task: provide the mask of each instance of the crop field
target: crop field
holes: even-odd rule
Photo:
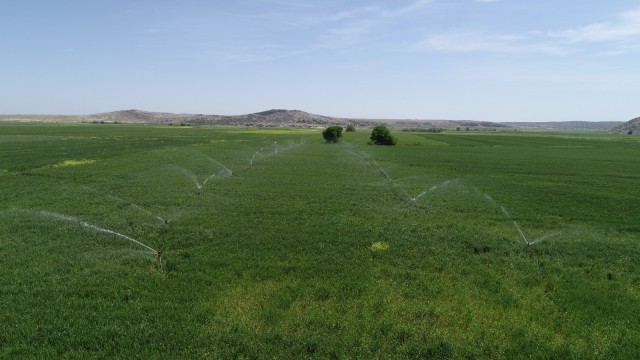
[[[320,130],[304,130],[125,125],[0,123],[0,358],[349,358],[632,359],[640,356],[640,139],[587,133],[466,132],[424,133],[393,132],[400,139],[397,146],[367,146],[369,130],[346,133],[341,144],[324,144]]]

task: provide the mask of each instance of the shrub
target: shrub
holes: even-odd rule
[[[338,143],[340,140],[342,136],[342,132],[343,128],[341,126],[335,125],[334,126],[330,126],[323,131],[322,134],[323,137],[327,143]]]
[[[397,141],[397,138],[391,135],[391,134],[387,127],[383,125],[380,125],[375,127],[372,131],[370,138],[370,144],[383,145],[396,145]]]
[[[346,128],[346,132],[355,132],[356,130],[355,126],[351,124],[348,124]]]

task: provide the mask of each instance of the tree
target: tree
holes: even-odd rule
[[[329,143],[338,143],[342,136],[343,127],[336,125],[333,126],[330,126],[324,130],[323,129],[322,135],[326,142]]]
[[[370,144],[381,145],[396,145],[397,141],[397,138],[391,135],[391,134],[387,127],[383,125],[380,125],[375,127],[372,131],[370,138]]]
[[[351,124],[348,124],[346,128],[346,132],[355,132],[356,130],[355,126]]]

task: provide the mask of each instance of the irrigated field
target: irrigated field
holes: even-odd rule
[[[453,132],[438,134],[398,133],[398,147],[367,146],[368,132],[347,133],[342,144],[324,144],[319,131],[101,125],[20,124],[0,123],[0,358],[134,358],[517,358],[632,359],[640,356],[640,138],[582,134]]]

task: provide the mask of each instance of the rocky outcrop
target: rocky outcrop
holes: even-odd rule
[[[632,135],[640,135],[640,116],[627,122],[615,127],[609,131],[613,134]]]

